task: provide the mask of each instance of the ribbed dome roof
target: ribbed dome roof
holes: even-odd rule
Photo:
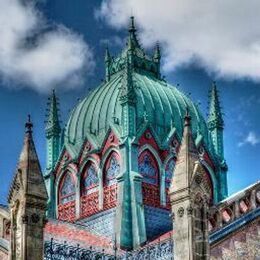
[[[146,75],[141,73],[133,72],[133,82],[136,95],[137,131],[142,127],[145,121],[151,124],[161,142],[167,135],[174,126],[179,137],[182,137],[183,125],[183,120],[187,107],[192,117],[192,128],[195,139],[200,132],[204,139],[207,144],[208,133],[207,126],[204,119],[196,107],[190,99],[176,88],[150,75]],[[65,143],[71,145],[82,145],[87,136],[90,136],[101,143],[111,125],[115,125],[120,132],[121,128],[122,106],[119,99],[123,76],[123,71],[116,74],[110,81],[101,85],[87,97],[79,103],[73,111],[71,116],[68,122],[65,134]]]
[[[160,77],[160,58],[161,58],[159,45],[158,44],[152,57],[148,56],[141,47],[137,40],[133,17],[130,24],[128,40],[126,49],[123,50],[119,56],[115,58],[110,56],[108,49],[106,51],[105,61],[106,69],[106,82],[97,88],[81,102],[77,106],[73,111],[67,125],[65,133],[65,144],[68,149],[75,154],[77,153],[86,139],[91,139],[95,142],[97,146],[101,146],[110,127],[116,129],[119,136],[122,132],[122,103],[120,99],[122,96],[130,94],[136,106],[136,129],[137,133],[143,129],[145,124],[150,124],[154,131],[159,145],[163,146],[164,141],[175,127],[177,135],[181,138],[183,129],[183,119],[187,109],[192,117],[192,128],[194,136],[197,140],[203,138],[204,143],[208,146],[208,129],[204,119],[192,101],[175,87],[168,84]]]

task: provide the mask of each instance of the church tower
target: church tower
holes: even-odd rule
[[[228,193],[227,186],[227,170],[228,170],[226,162],[224,156],[224,143],[223,138],[224,122],[220,104],[218,92],[216,83],[215,82],[212,84],[212,88],[210,92],[210,107],[208,121],[208,128],[210,133],[214,148],[219,164],[217,167],[219,183],[220,190],[219,191],[219,196],[218,200],[221,200],[227,197]]]
[[[43,230],[45,223],[45,214],[47,206],[47,201],[48,197],[44,182],[43,177],[34,144],[32,133],[32,124],[29,117],[28,121],[26,124],[26,130],[22,152],[21,152],[17,168],[10,190],[8,200],[11,218],[11,223],[10,260],[22,260],[35,259],[39,260],[43,259]]]
[[[209,177],[200,162],[199,156],[193,140],[191,129],[191,118],[187,112],[185,118],[183,136],[182,141],[178,155],[174,174],[169,192],[172,212],[174,229],[173,233],[174,245],[174,260],[180,260],[209,259],[209,247],[207,221],[207,210],[212,197],[212,190]]]

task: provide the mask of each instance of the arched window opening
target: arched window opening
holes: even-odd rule
[[[108,158],[105,164],[104,171],[104,209],[109,209],[115,207],[117,202],[117,182],[116,177],[119,175],[120,171],[120,163],[119,156],[116,152],[112,152],[110,156]]]
[[[115,154],[112,154],[112,155],[109,160],[107,166],[107,168],[105,176],[105,185],[108,186],[112,185],[116,183],[116,178],[120,172],[120,165],[117,158]]]
[[[160,199],[159,178],[159,174],[158,165],[155,158],[152,153],[148,150],[144,150],[140,155],[138,161],[138,168],[139,172],[143,177],[142,187],[143,195],[143,200],[144,204],[149,206],[156,207],[160,207]]]
[[[75,200],[75,195],[76,191],[75,188],[75,184],[70,173],[67,172],[64,177],[61,183],[60,192],[60,204],[65,204],[71,201]]]
[[[158,185],[158,169],[157,164],[153,155],[147,150],[140,155],[139,160],[139,167],[138,165],[139,172],[143,177],[143,182],[154,185]]]
[[[97,175],[97,170],[93,163],[91,163],[91,164],[87,166],[84,174],[82,180],[82,194],[88,194],[96,191],[98,187],[99,183],[98,174]]]
[[[74,221],[75,219],[75,201],[76,189],[74,180],[71,173],[70,172],[66,172],[60,183],[59,192],[59,197],[58,214],[58,218],[61,220],[70,221]]]
[[[92,162],[88,164],[87,165],[83,173],[81,181],[81,217],[87,217],[92,215],[98,212],[99,210],[99,190],[98,188],[99,184],[99,180],[97,170],[94,164]]]

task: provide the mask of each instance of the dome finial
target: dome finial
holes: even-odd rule
[[[134,18],[133,14],[130,18],[130,19],[129,33],[135,33],[136,31]]]
[[[128,43],[128,49],[132,50],[136,48],[136,47],[140,47],[140,46],[137,39],[136,34],[136,30],[137,32],[135,25],[134,16],[131,16],[130,19],[130,23],[128,31],[129,32]]]

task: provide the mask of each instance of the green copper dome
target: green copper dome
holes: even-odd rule
[[[206,142],[208,137],[208,130],[204,119],[193,102],[176,88],[150,75],[146,75],[142,73],[133,72],[133,83],[136,95],[136,124],[137,132],[147,121],[154,129],[161,142],[164,140],[174,126],[179,137],[182,137],[183,125],[183,120],[187,107],[192,117],[192,126],[195,138],[197,137],[197,133],[201,133]],[[92,138],[101,144],[109,128],[113,126],[121,133],[122,106],[120,100],[120,93],[122,86],[123,70],[112,77],[110,81],[101,85],[87,97],[79,103],[72,113],[67,125],[65,136],[65,142],[70,145],[81,145],[88,136]]]
[[[207,124],[199,111],[192,101],[175,87],[168,84],[161,79],[160,70],[160,58],[161,58],[159,45],[157,45],[153,56],[149,58],[139,44],[135,32],[136,32],[133,21],[130,25],[127,46],[117,58],[111,57],[107,48],[105,57],[106,73],[106,81],[93,91],[92,93],[79,103],[72,113],[67,125],[65,135],[65,146],[74,154],[78,153],[85,139],[92,141],[98,149],[102,144],[110,127],[113,129],[119,137],[123,137],[123,103],[132,102],[135,108],[135,116],[131,124],[135,124],[135,131],[134,136],[138,137],[144,127],[150,126],[153,130],[155,137],[160,147],[167,148],[167,137],[171,135],[175,129],[177,136],[181,138],[183,130],[183,119],[187,109],[192,117],[192,128],[195,140],[203,140],[207,147],[209,142]]]

